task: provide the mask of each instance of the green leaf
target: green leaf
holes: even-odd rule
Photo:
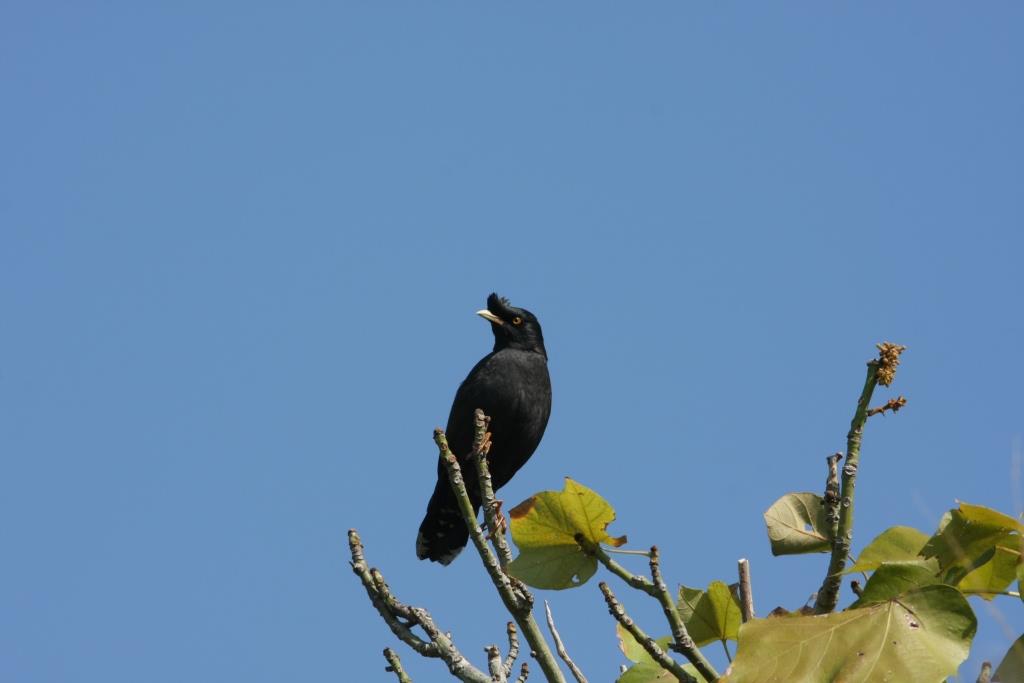
[[[961,503],[960,507],[951,511],[949,520],[926,544],[920,553],[924,558],[937,558],[944,581],[955,585],[971,571],[992,560],[996,547],[1001,546],[1009,548],[1019,548],[1021,524],[1011,517],[985,507]]]
[[[883,564],[873,573],[865,586],[859,599],[851,605],[850,609],[862,608],[869,605],[894,599],[903,593],[926,586],[940,583],[934,572],[932,567],[924,563],[897,562]]]
[[[914,528],[902,526],[898,526],[888,529],[871,541],[860,554],[855,564],[847,569],[842,573],[865,572],[876,570],[882,563],[907,562],[918,562],[922,560],[919,556],[921,551],[929,539],[928,535]],[[938,563],[933,560],[934,572],[938,572]]]
[[[830,549],[830,531],[825,519],[825,511],[822,498],[814,493],[805,492],[787,494],[776,501],[764,514],[773,555],[781,555],[826,552]]]
[[[668,671],[652,661],[638,663],[631,667],[616,680],[617,683],[674,683],[677,679]],[[687,664],[682,667],[699,683],[705,683],[706,679],[701,676],[692,664]]]
[[[997,668],[993,677],[993,681],[999,681],[1003,683],[1010,683],[1016,681],[1024,681],[1024,636],[1020,636],[1012,645]]]
[[[984,506],[974,505],[960,501],[959,510],[965,519],[975,523],[986,524],[992,526],[997,526],[1020,533],[1024,533],[1024,525],[1018,519]]]
[[[718,640],[736,640],[742,620],[741,611],[736,597],[727,585],[720,581],[713,581],[705,591],[680,585],[678,609],[688,632],[699,647]]]
[[[564,589],[582,585],[596,572],[597,560],[584,552],[575,536],[580,533],[589,543],[619,546],[626,542],[626,537],[612,538],[605,529],[615,518],[614,510],[600,495],[567,477],[562,492],[546,491],[535,495],[510,510],[512,537],[521,554],[508,566],[509,573],[535,588],[550,589]]]
[[[1022,562],[1017,565],[1016,569],[1016,573],[1018,593],[1018,597],[1024,602],[1024,562]]]
[[[997,546],[991,558],[983,564],[971,571],[956,584],[962,592],[977,595],[987,600],[993,599],[995,595],[1004,592],[1017,577],[1021,556],[1019,551],[1001,546]]]
[[[632,666],[617,679],[617,683],[667,683],[676,680],[673,674],[652,661],[637,663]]]
[[[616,633],[620,649],[626,657],[628,659],[633,662],[649,662],[656,665],[653,659],[642,645],[633,638],[632,634],[616,621]],[[656,643],[664,650],[667,650],[672,640],[672,636],[666,636],[656,639]]]
[[[840,681],[847,683],[867,683],[877,681],[941,681],[954,674],[967,655],[976,627],[976,619],[965,598],[954,587],[934,585],[904,593],[897,598],[857,609],[817,616],[800,616],[751,620],[740,629],[738,651],[728,675],[720,683],[786,682],[821,683]]]

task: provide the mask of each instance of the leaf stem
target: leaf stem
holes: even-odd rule
[[[650,557],[650,553],[648,551],[636,550],[626,550],[615,548],[608,547],[604,549],[606,552],[615,554],[639,556]]]
[[[591,542],[583,533],[578,533],[573,536],[584,552],[594,557],[610,571],[635,589],[645,592],[653,597],[657,597],[657,592],[653,583],[644,577],[634,574],[610,557],[604,548],[598,544]]]

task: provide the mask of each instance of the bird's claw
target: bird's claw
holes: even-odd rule
[[[493,513],[498,533],[503,534],[508,530],[508,523],[501,510],[503,501],[499,500],[495,500]],[[485,523],[487,529],[486,540],[491,541],[495,533],[495,530],[490,528],[489,522]]]

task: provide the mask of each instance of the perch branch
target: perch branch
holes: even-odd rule
[[[438,447],[442,464],[446,468],[449,480],[456,497],[458,505],[468,529],[469,535],[481,558],[488,574],[509,609],[519,611],[521,602],[520,597],[517,595],[507,574],[503,571],[497,558],[491,549],[476,519],[476,512],[470,499],[458,460],[449,447],[443,430],[437,429],[434,432],[434,440]]]
[[[479,408],[474,411],[474,440],[472,456],[472,462],[475,463],[485,522],[496,551],[499,564],[503,570],[512,560],[512,554],[505,535],[504,520],[499,518],[499,503],[495,497],[487,458],[491,444],[491,435],[489,431],[490,419]]]
[[[570,657],[555,626],[552,613],[548,601],[544,601],[548,627],[555,643],[557,653],[567,665],[571,672],[577,683],[588,683],[586,677]]]
[[[847,437],[847,451],[846,462],[842,470],[840,507],[832,542],[831,556],[827,573],[815,600],[814,611],[817,615],[833,612],[838,601],[843,571],[848,561],[853,534],[853,502],[864,426],[867,420],[870,400],[877,384],[888,386],[893,381],[900,356],[906,347],[886,342],[878,345],[879,357],[869,362],[865,381]]]
[[[696,683],[694,678],[684,670],[680,664],[673,659],[648,635],[631,619],[606,583],[600,582],[599,587],[606,601],[610,613],[632,636],[662,668],[668,671],[679,681],[683,683]]]
[[[471,538],[491,579],[508,611],[513,617],[530,646],[531,650],[549,683],[566,683],[561,670],[532,613],[532,597],[518,581],[514,584],[501,568],[498,560],[485,538],[476,520],[476,512],[470,499],[458,460],[449,447],[443,430],[435,429],[434,440],[439,450],[441,461],[447,472],[451,485]]]
[[[473,666],[459,651],[450,637],[438,628],[426,610],[405,605],[395,598],[379,571],[368,567],[360,537],[355,529],[350,529],[348,533],[352,570],[360,579],[373,605],[395,635],[422,656],[442,659],[453,676],[466,683],[491,683],[491,677]],[[422,628],[430,640],[425,641],[411,630],[416,626]]]

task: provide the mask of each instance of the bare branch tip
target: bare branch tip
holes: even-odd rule
[[[750,566],[748,559],[741,557],[738,561],[739,589],[740,596],[741,618],[744,623],[755,618],[751,581]]]
[[[395,673],[400,683],[412,683],[412,679],[406,674],[402,666],[399,656],[390,648],[384,648],[383,653],[388,663],[384,670]]]

